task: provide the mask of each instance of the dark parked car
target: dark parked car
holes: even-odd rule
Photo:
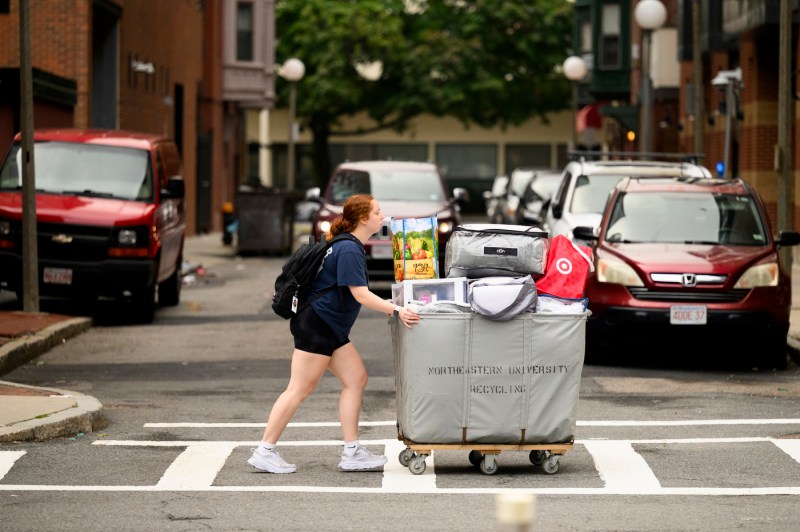
[[[352,194],[369,193],[380,202],[385,219],[382,229],[365,244],[370,280],[394,280],[393,252],[391,243],[390,218],[418,218],[436,215],[438,222],[438,236],[440,271],[442,272],[446,246],[454,227],[460,223],[460,205],[470,200],[467,191],[461,188],[454,189],[452,196],[446,188],[444,179],[436,164],[419,162],[375,161],[343,163],[335,169],[322,196],[318,188],[309,190],[307,198],[321,202],[312,222],[312,233],[317,240],[329,230],[331,221],[341,214],[344,203]]]
[[[550,201],[561,180],[561,173],[554,171],[543,171],[537,171],[526,188],[517,211],[517,223],[521,225],[531,225],[542,227]]]
[[[637,356],[648,357],[657,347],[672,346],[676,353],[701,344],[714,347],[704,351],[708,357],[726,358],[742,354],[755,366],[784,368],[787,363],[787,336],[791,303],[790,276],[780,264],[778,248],[800,244],[800,232],[784,231],[774,238],[765,207],[751,186],[744,181],[709,178],[624,178],[613,188],[595,236],[592,227],[583,226],[574,228],[575,239],[594,240],[596,269],[589,277],[585,291],[591,312],[588,329],[589,353],[597,349],[607,356],[613,347],[633,347]]]

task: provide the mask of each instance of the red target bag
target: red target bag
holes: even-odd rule
[[[547,254],[547,262],[544,276],[535,281],[537,293],[547,294],[563,298],[578,298],[582,297],[589,271],[594,271],[591,248],[584,246],[576,245],[563,235],[558,235],[550,240],[550,245]]]

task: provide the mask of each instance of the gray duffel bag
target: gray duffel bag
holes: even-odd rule
[[[516,278],[504,277],[488,277],[469,282],[468,299],[470,305],[475,312],[489,319],[497,321],[506,321],[524,312],[531,312],[535,310],[537,295],[535,283],[530,276]]]
[[[455,227],[446,247],[445,258],[445,271],[447,277],[466,277],[472,279],[494,276],[517,277],[527,275],[537,276],[544,273],[545,269],[548,240],[548,233],[537,227],[500,224],[466,224]]]

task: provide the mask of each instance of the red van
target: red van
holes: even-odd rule
[[[38,245],[39,292],[43,296],[88,299],[107,297],[130,300],[136,320],[147,323],[153,320],[157,292],[160,305],[177,305],[180,299],[182,258],[185,232],[182,166],[176,143],[162,136],[113,130],[60,129],[36,131],[34,135],[34,158]],[[0,170],[0,288],[22,295],[22,172],[20,135],[16,136]]]

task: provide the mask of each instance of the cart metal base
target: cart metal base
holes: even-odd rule
[[[404,467],[408,467],[411,473],[417,475],[423,474],[426,469],[426,458],[435,450],[458,450],[469,451],[468,458],[471,464],[479,468],[481,472],[487,475],[494,475],[498,470],[496,456],[503,451],[529,451],[529,459],[534,466],[541,466],[544,473],[553,475],[558,471],[560,457],[573,448],[574,443],[544,444],[432,444],[417,443],[401,437],[400,440],[408,447],[399,453],[399,461]]]

